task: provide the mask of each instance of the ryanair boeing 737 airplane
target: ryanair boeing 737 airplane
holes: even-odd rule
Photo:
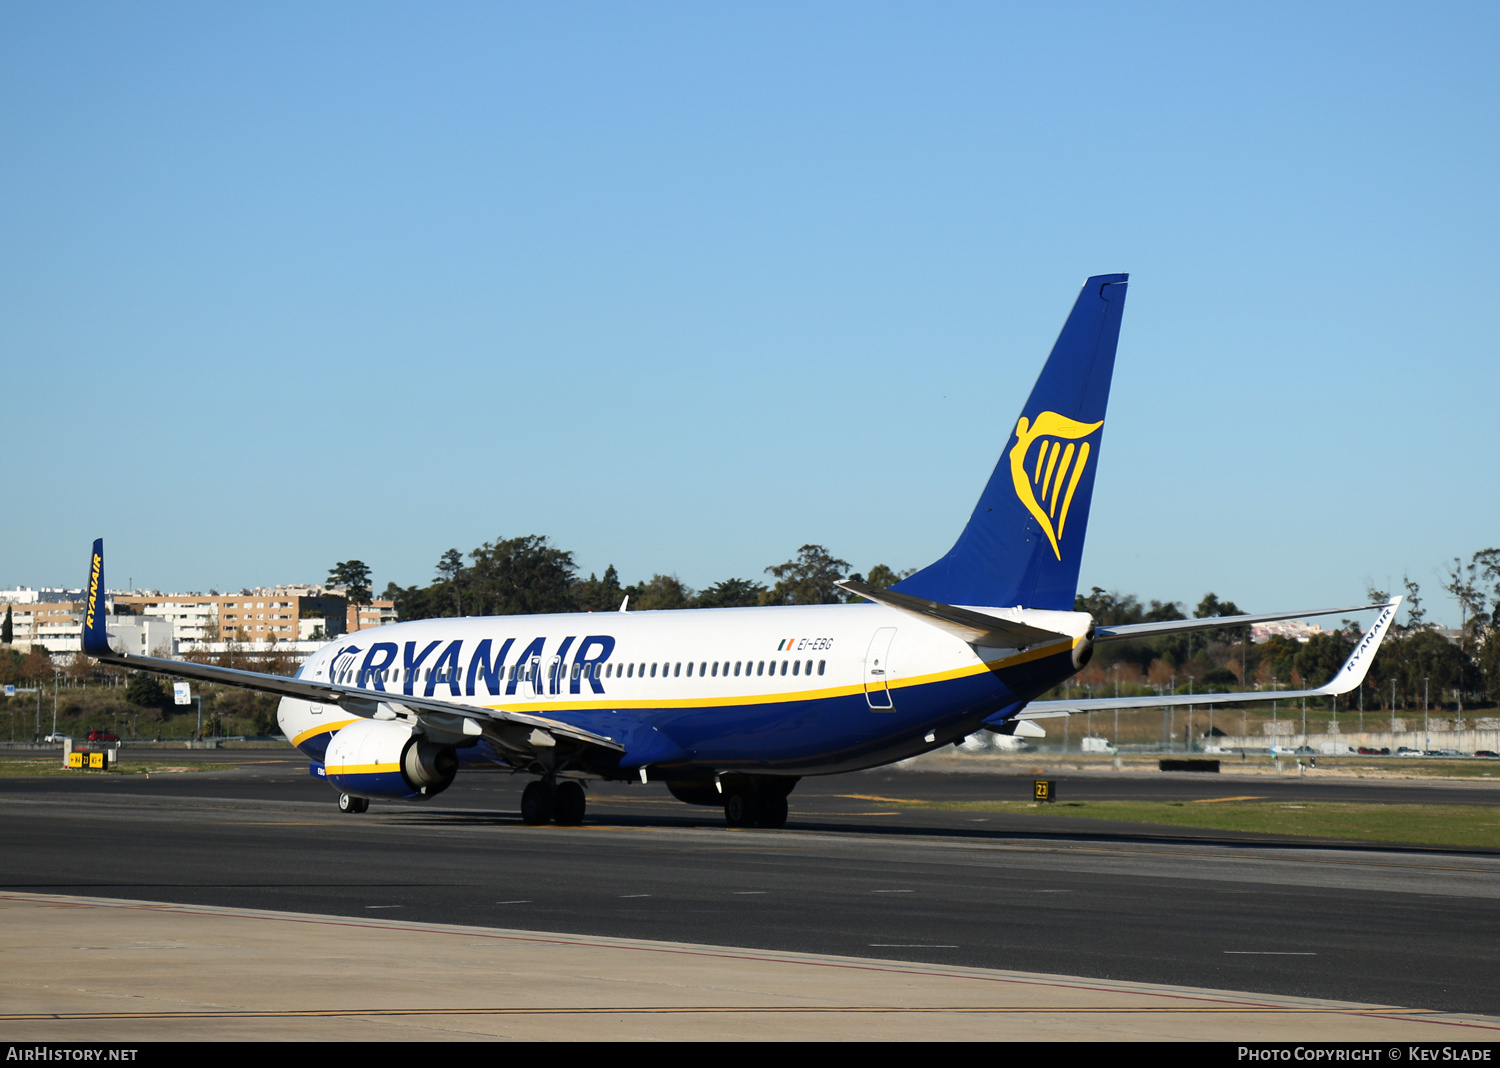
[[[946,556],[887,590],[844,581],[863,604],[438,619],[404,622],[347,635],[316,652],[292,678],[121,653],[110,644],[104,602],[102,539],[95,542],[88,585],[84,652],[105,663],[280,694],[279,722],[286,735],[338,792],[343,811],[360,812],[374,799],[423,800],[443,792],[464,764],[487,763],[535,776],[522,795],[524,821],[576,824],[585,816],[585,782],[604,779],[660,780],[682,802],[723,807],[730,826],[781,827],[799,777],[871,768],[952,744],[981,729],[1014,734],[1032,719],[1103,709],[1228,703],[1342,694],[1359,685],[1400,603],[1105,627],[1073,608],[1128,275],[1092,276],[1083,287],[966,528]],[[1317,690],[1039,702],[1034,699],[1081,670],[1101,642],[1375,608],[1380,616],[1332,681]]]

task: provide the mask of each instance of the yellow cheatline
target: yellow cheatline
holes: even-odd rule
[[[770,694],[647,700],[597,700],[561,702],[552,697],[528,697],[529,704],[496,704],[484,707],[537,716],[547,711],[604,710],[711,707],[787,703],[863,694],[866,688],[862,684],[801,691],[783,691]],[[944,671],[892,680],[888,685],[891,690],[913,688],[1008,668],[1053,655],[1070,654],[1079,642],[1077,638],[1003,658]]]
[[[358,721],[358,717],[353,717],[345,720],[321,724],[297,735],[291,741],[294,746],[300,746],[305,741],[320,734],[334,732],[350,724]]]
[[[326,765],[325,770],[330,776],[338,775],[380,774],[400,771],[400,763],[387,763],[385,764],[346,765]]]

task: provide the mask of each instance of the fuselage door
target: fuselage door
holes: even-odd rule
[[[864,685],[869,707],[877,711],[894,711],[889,686],[889,654],[896,628],[885,627],[877,630],[871,640],[864,663]]]
[[[561,693],[563,689],[563,680],[562,673],[564,669],[561,655],[553,655],[548,672],[548,694],[555,695]]]

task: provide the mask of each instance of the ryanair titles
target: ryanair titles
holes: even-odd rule
[[[549,657],[545,651],[546,637],[537,637],[519,651],[513,660],[508,659],[517,639],[507,638],[495,649],[495,638],[479,640],[465,659],[463,640],[433,640],[418,648],[420,642],[375,642],[367,648],[350,644],[336,651],[329,665],[331,683],[363,686],[381,692],[432,697],[443,690],[443,696],[475,696],[481,684],[490,696],[515,695],[523,685],[536,695],[569,693],[580,694],[586,681],[594,694],[603,694],[602,666],[614,651],[615,639],[607,635],[588,635],[579,642],[576,636],[565,637]]]
[[[92,631],[94,627],[100,578],[102,573],[102,554],[96,551],[92,554],[86,615],[86,630]]]

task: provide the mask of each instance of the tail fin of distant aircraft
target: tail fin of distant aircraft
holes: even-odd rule
[[[1128,274],[1111,274],[1088,278],[1011,433],[1008,444],[959,540],[943,558],[892,587],[901,593],[947,604],[1072,610],[1073,606],[1127,285]]]
[[[82,649],[86,655],[97,658],[110,655],[113,651],[110,647],[105,622],[106,608],[103,569],[103,539],[96,539],[91,553],[82,641]]]

